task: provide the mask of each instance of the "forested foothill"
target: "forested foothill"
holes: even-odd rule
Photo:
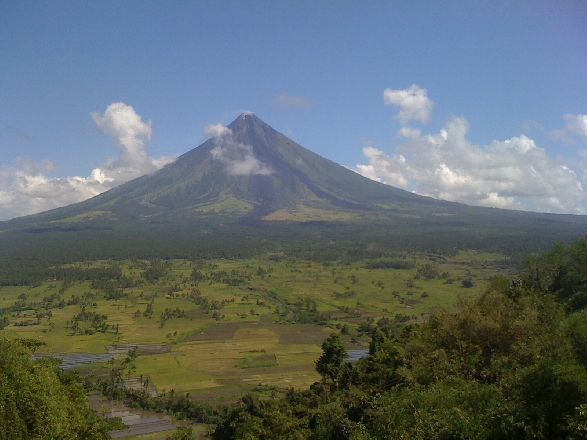
[[[252,225],[229,222],[220,215],[174,222],[136,223],[136,219],[125,219],[115,222],[100,221],[77,223],[30,225],[0,229],[0,285],[29,285],[41,282],[53,275],[51,268],[82,261],[105,260],[197,259],[248,258],[270,252],[284,252],[293,257],[317,261],[332,261],[363,260],[386,255],[389,251],[426,252],[450,256],[463,249],[473,249],[502,254],[518,261],[527,253],[536,253],[548,248],[555,242],[566,242],[587,232],[584,217],[499,211],[499,215],[487,210],[485,216],[471,215],[469,219],[461,213],[458,223],[451,222],[450,216],[436,216],[423,212],[417,217],[390,217],[383,220],[351,220],[344,222],[313,221],[301,222],[262,222]]]

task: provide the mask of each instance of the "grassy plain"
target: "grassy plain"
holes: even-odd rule
[[[345,328],[347,348],[368,347],[368,335],[361,332],[362,326],[375,322],[382,317],[420,321],[439,308],[451,308],[459,296],[466,297],[479,294],[493,275],[503,271],[507,261],[502,254],[458,252],[455,257],[418,253],[404,253],[390,259],[344,263],[340,261],[312,262],[273,252],[254,259],[193,261],[171,260],[160,262],[165,268],[157,277],[148,280],[145,276],[152,263],[145,261],[103,261],[81,262],[68,267],[86,270],[119,266],[127,286],[118,286],[109,300],[105,288],[92,287],[90,280],[79,280],[73,283],[49,278],[38,286],[0,287],[0,317],[9,320],[0,336],[38,339],[47,344],[40,350],[50,353],[107,353],[107,346],[138,343],[141,348],[132,368],[132,377],[147,378],[160,391],[188,392],[194,398],[213,403],[232,400],[252,389],[279,391],[290,387],[305,388],[319,379],[313,364],[321,353],[320,344],[332,332]],[[113,360],[81,367],[84,373],[107,374]],[[105,326],[93,328],[90,320],[79,319],[81,311],[104,317]],[[149,343],[166,349],[149,352]],[[16,311],[13,305],[19,301],[25,306]],[[472,288],[463,287],[463,281],[469,280]],[[388,265],[406,268],[374,268]]]

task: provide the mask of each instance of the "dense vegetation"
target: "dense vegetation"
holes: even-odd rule
[[[188,224],[142,224],[125,226],[118,224],[96,227],[84,226],[68,228],[57,227],[51,228],[0,231],[0,286],[37,284],[56,275],[52,267],[81,261],[139,259],[197,259],[247,258],[269,252],[285,252],[291,256],[320,262],[337,260],[350,262],[385,257],[391,251],[412,251],[451,255],[461,249],[475,249],[503,254],[515,259],[526,253],[535,253],[545,249],[556,241],[567,241],[586,232],[585,224],[578,222],[524,220],[523,215],[513,212],[496,219],[472,217],[469,224],[453,224],[433,218],[396,218],[383,221],[315,222],[297,223],[267,222],[259,227],[225,223],[222,218],[195,220]],[[383,265],[393,269],[397,262],[390,258]]]
[[[177,417],[211,425],[211,438],[378,439],[383,438],[448,439],[477,439],[584,438],[587,434],[587,314],[584,304],[587,290],[587,238],[560,245],[538,257],[528,257],[518,275],[510,279],[496,275],[482,295],[461,300],[454,309],[436,313],[423,323],[416,323],[397,314],[394,319],[383,318],[372,324],[364,323],[358,329],[371,334],[369,356],[355,363],[345,362],[346,351],[339,332],[325,340],[315,366],[322,379],[306,390],[289,390],[282,399],[274,393],[249,393],[233,405],[215,407],[182,393],[168,392],[152,398],[145,390],[128,389],[120,385],[126,369],[135,369],[136,352],[132,352],[114,368],[109,379],[99,381],[98,388],[103,394],[140,408],[172,413]],[[420,276],[440,276],[429,263],[418,266]],[[201,264],[192,270],[192,278],[209,279]],[[311,313],[314,305],[309,301],[299,308]],[[153,262],[144,268],[161,267],[161,263]],[[183,438],[189,438],[189,429],[184,431]],[[256,269],[257,277],[266,271]],[[108,271],[115,278],[117,271]]]
[[[199,308],[202,320],[223,321],[230,310],[232,320],[244,314],[260,322],[257,313],[281,321],[282,328],[314,322],[340,331],[327,338],[314,367],[323,379],[305,390],[281,390],[273,386],[245,395],[235,405],[214,406],[173,390],[153,398],[144,390],[125,389],[123,378],[146,366],[134,352],[128,359],[112,363],[112,374],[99,382],[98,389],[106,395],[142,408],[173,413],[178,417],[211,425],[211,438],[334,438],[338,439],[399,438],[583,438],[587,433],[587,238],[558,246],[539,256],[528,256],[515,278],[494,277],[482,295],[468,295],[452,309],[435,312],[427,321],[384,310],[377,320],[354,317],[355,307],[332,306],[347,301],[369,310],[358,302],[380,293],[403,305],[390,283],[406,285],[401,290],[428,289],[453,283],[462,289],[467,278],[461,279],[444,270],[449,259],[439,255],[395,252],[376,246],[363,250],[349,246],[307,253],[311,247],[299,249],[294,255],[311,255],[319,264],[274,251],[257,264],[250,261],[174,261],[162,259],[43,266],[43,288],[14,287],[25,292],[47,291],[46,295],[22,293],[0,311],[0,326],[34,325],[51,320],[47,335],[58,330],[57,314],[64,315],[68,339],[100,335],[116,341],[120,336],[118,324],[123,313],[135,322],[147,323],[152,316],[157,330],[172,340]],[[5,429],[21,429],[20,434],[6,433],[3,438],[68,438],[67,429],[73,429],[80,438],[100,438],[106,428],[102,421],[89,413],[80,379],[61,372],[53,360],[30,361],[34,344],[3,340],[0,374],[27,373],[22,380],[30,382],[41,415],[4,404],[2,417],[60,418],[58,411],[43,399],[71,408],[67,428],[42,422],[47,434],[33,434],[40,429],[33,421],[17,421]],[[308,278],[311,273],[314,289],[329,286],[320,296],[289,298],[269,287],[286,274]],[[275,355],[253,345],[235,368],[275,366]],[[355,338],[370,336],[369,356],[354,363],[344,362],[350,331]],[[2,402],[27,401],[13,397],[20,391],[2,386]],[[101,311],[108,309],[119,316],[115,322]],[[20,383],[14,376],[2,383]],[[430,301],[426,290],[418,298]],[[331,317],[326,305],[339,313]],[[65,393],[74,403],[62,400]],[[34,377],[42,372],[42,381]]]
[[[50,358],[33,361],[30,356],[40,344],[34,340],[9,340],[3,337],[0,341],[0,439],[108,439],[107,430],[118,428],[119,424],[115,421],[102,418],[89,408],[87,394],[79,374],[63,372],[56,361]]]
[[[402,326],[384,319],[373,329],[369,356],[353,364],[343,362],[343,348],[336,333],[323,344],[324,354],[316,363],[323,380],[305,391],[290,391],[285,398],[264,400],[249,395],[225,412],[222,422],[217,425],[212,438],[263,438],[368,439],[391,438],[429,439],[467,439],[584,438],[587,432],[587,313],[584,300],[587,288],[587,238],[565,246],[561,245],[539,258],[530,258],[519,277],[512,280],[496,276],[485,293],[478,298],[460,302],[454,312],[436,313],[427,323]]]

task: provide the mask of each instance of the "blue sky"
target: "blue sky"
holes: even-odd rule
[[[5,1],[0,2],[0,221],[81,200],[160,167],[204,141],[208,124],[228,124],[243,111],[250,111],[306,148],[374,179],[422,194],[476,205],[587,215],[587,1],[387,1],[383,2],[327,1]]]

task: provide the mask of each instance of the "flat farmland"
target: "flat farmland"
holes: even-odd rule
[[[484,290],[490,278],[507,270],[508,260],[502,255],[463,251],[451,257],[420,253],[405,253],[372,260],[351,262],[302,260],[275,253],[244,260],[214,260],[90,261],[55,268],[55,276],[36,286],[0,287],[0,317],[3,323],[0,336],[11,338],[34,338],[46,343],[39,351],[48,355],[119,353],[137,346],[138,356],[124,371],[125,377],[136,378],[160,392],[174,390],[211,403],[229,401],[253,389],[281,391],[291,387],[304,389],[319,379],[313,365],[321,353],[320,345],[329,334],[342,330],[348,349],[367,348],[369,339],[367,328],[383,318],[404,322],[420,322],[439,308],[450,309],[459,298],[477,295]],[[80,366],[81,372],[103,377],[120,363],[120,357]]]

